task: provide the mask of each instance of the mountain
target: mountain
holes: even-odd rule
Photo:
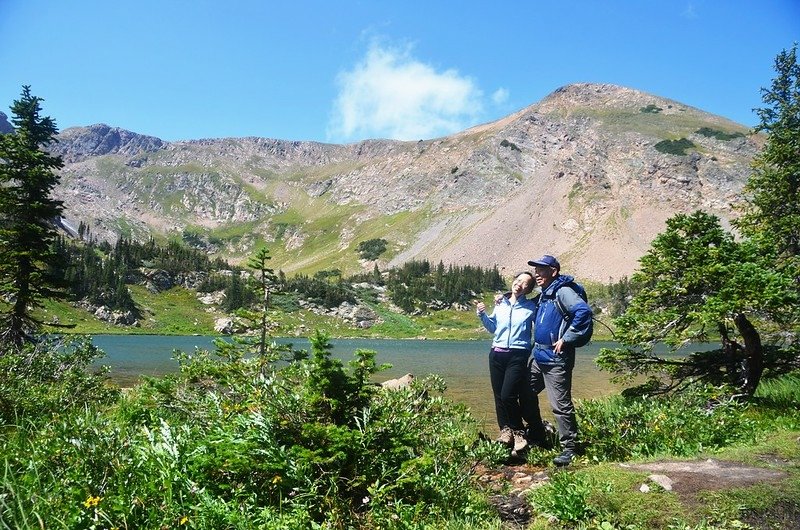
[[[176,236],[237,261],[248,257],[254,247],[267,242],[273,257],[271,265],[288,273],[336,269],[346,272],[372,269],[374,263],[359,261],[355,249],[361,241],[383,237],[389,246],[378,265],[382,268],[413,259],[499,266],[509,275],[545,252],[559,256],[564,272],[599,281],[630,275],[669,216],[702,208],[730,221],[749,173],[749,163],[764,139],[751,135],[746,127],[672,100],[623,87],[605,84],[573,84],[558,89],[543,100],[502,119],[442,138],[414,141],[369,140],[345,145],[248,137],[168,142],[105,125],[66,129],[53,149],[65,160],[58,197],[65,202],[67,224],[86,223],[99,238]]]
[[[6,133],[13,132],[14,128],[8,120],[8,116],[3,112],[0,111],[0,134],[4,134]]]

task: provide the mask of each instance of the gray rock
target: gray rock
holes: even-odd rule
[[[226,318],[220,318],[215,320],[214,329],[216,333],[227,335],[231,335],[234,331],[234,323],[233,319],[225,317]]]
[[[10,133],[14,132],[14,128],[8,120],[7,114],[0,112],[0,134]]]

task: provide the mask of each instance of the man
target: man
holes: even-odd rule
[[[574,458],[578,431],[571,391],[576,346],[587,334],[591,333],[592,311],[579,292],[583,293],[583,289],[574,283],[574,277],[560,274],[560,265],[557,259],[550,255],[544,255],[540,259],[527,262],[534,268],[534,277],[537,285],[541,288],[535,320],[534,342],[530,366],[531,376],[531,387],[536,397],[545,388],[557,423],[562,452],[552,460],[556,466],[568,466]],[[540,436],[544,433],[532,433],[533,436]]]

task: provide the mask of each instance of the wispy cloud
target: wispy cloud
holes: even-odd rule
[[[409,46],[401,49],[372,44],[364,58],[350,70],[342,72],[338,75],[339,92],[335,102],[328,130],[329,139],[337,141],[350,141],[368,138],[387,138],[405,140],[425,139],[453,133],[475,124],[483,112],[483,94],[474,81],[453,69],[440,70],[413,57]]]
[[[496,105],[502,105],[506,103],[509,99],[509,91],[504,88],[498,88],[492,95],[492,102]]]
[[[698,16],[696,12],[695,7],[693,3],[689,2],[685,7],[681,14],[684,18],[692,20],[698,18]]]

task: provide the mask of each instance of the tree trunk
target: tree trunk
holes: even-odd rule
[[[737,314],[734,318],[734,323],[742,337],[744,342],[745,352],[745,364],[743,368],[743,377],[744,381],[741,389],[743,393],[749,397],[752,397],[760,381],[764,369],[763,350],[761,339],[758,332],[744,314]]]

